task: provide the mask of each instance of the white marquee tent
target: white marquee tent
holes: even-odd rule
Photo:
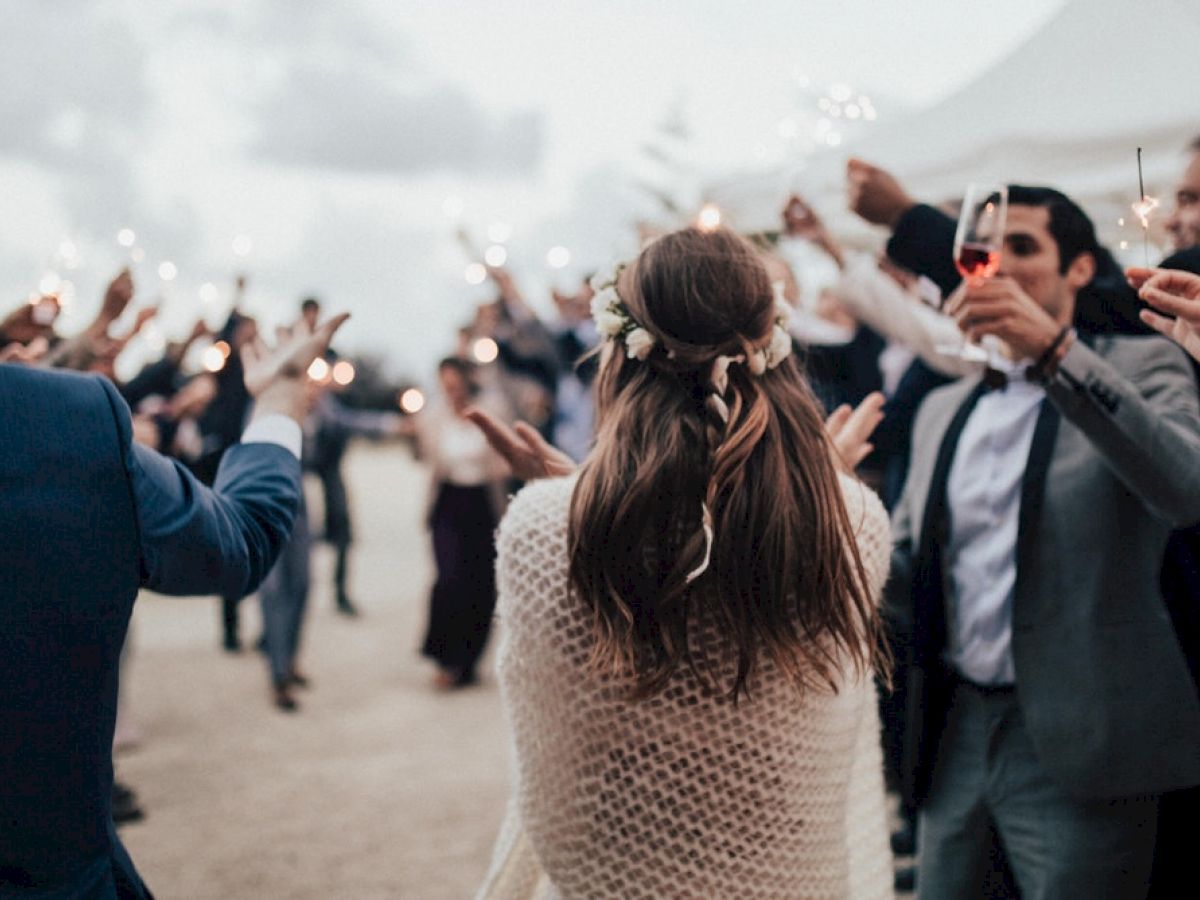
[[[896,173],[914,196],[934,202],[959,196],[968,181],[989,180],[1055,186],[1078,200],[1095,219],[1103,238],[1115,246],[1122,238],[1141,246],[1141,230],[1129,210],[1138,197],[1136,147],[1142,147],[1147,192],[1169,203],[1170,188],[1182,165],[1184,147],[1200,133],[1200,3],[1195,0],[1071,0],[1025,43],[945,100],[883,126],[847,146],[818,154],[798,175],[794,169],[718,179],[706,186],[706,197],[724,210],[735,227],[750,230],[775,227],[786,191],[798,186],[836,228],[848,232],[863,231],[844,204],[844,162],[849,155],[864,158]]]

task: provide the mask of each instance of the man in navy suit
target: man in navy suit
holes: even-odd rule
[[[252,591],[268,571],[290,532],[300,495],[300,423],[305,413],[304,371],[346,316],[337,317],[316,330],[301,328],[272,353],[258,344],[245,351],[247,388],[255,398],[255,413],[241,440],[224,458],[213,489],[206,488],[178,464],[132,441],[130,411],[108,380],[0,363],[0,637],[0,896],[51,898],[142,898],[150,896],[116,835],[111,817],[112,747],[118,684],[118,662],[133,604],[140,587],[178,595]]]

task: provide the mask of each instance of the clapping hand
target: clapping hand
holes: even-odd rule
[[[835,461],[840,469],[847,474],[852,474],[857,467],[874,449],[874,445],[869,442],[869,438],[883,418],[884,395],[879,392],[872,392],[855,409],[846,404],[839,407],[826,419],[825,429],[836,452]]]
[[[1143,322],[1177,343],[1194,359],[1200,362],[1200,276],[1182,271],[1134,267],[1126,271],[1129,282],[1138,292],[1140,298],[1155,309],[1141,310],[1140,317]]]
[[[570,475],[576,468],[575,462],[562,451],[547,442],[536,429],[524,422],[519,422],[510,428],[483,410],[476,407],[466,411],[466,417],[481,429],[492,448],[508,462],[514,477],[522,481],[528,481],[548,477],[559,477]]]

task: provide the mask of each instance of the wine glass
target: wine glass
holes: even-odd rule
[[[973,182],[967,187],[956,230],[953,250],[955,267],[969,285],[979,285],[996,274],[999,269],[1003,249],[1008,197],[1007,185]],[[986,349],[964,339],[954,347],[935,347],[939,352],[969,360],[988,361],[991,357]]]

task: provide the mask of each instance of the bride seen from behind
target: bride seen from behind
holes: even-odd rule
[[[481,897],[588,896],[891,897],[892,867],[887,838],[874,676],[888,668],[877,607],[891,552],[887,519],[879,499],[849,474],[838,448],[859,458],[881,399],[831,419],[832,441],[791,347],[764,262],[753,246],[730,231],[692,229],[661,236],[599,287],[592,309],[604,342],[597,382],[596,446],[577,472],[529,429],[510,431],[483,414],[472,416],[522,477],[550,476],[529,485],[514,499],[498,531],[498,615],[503,633],[496,666],[514,745],[514,794]]]

